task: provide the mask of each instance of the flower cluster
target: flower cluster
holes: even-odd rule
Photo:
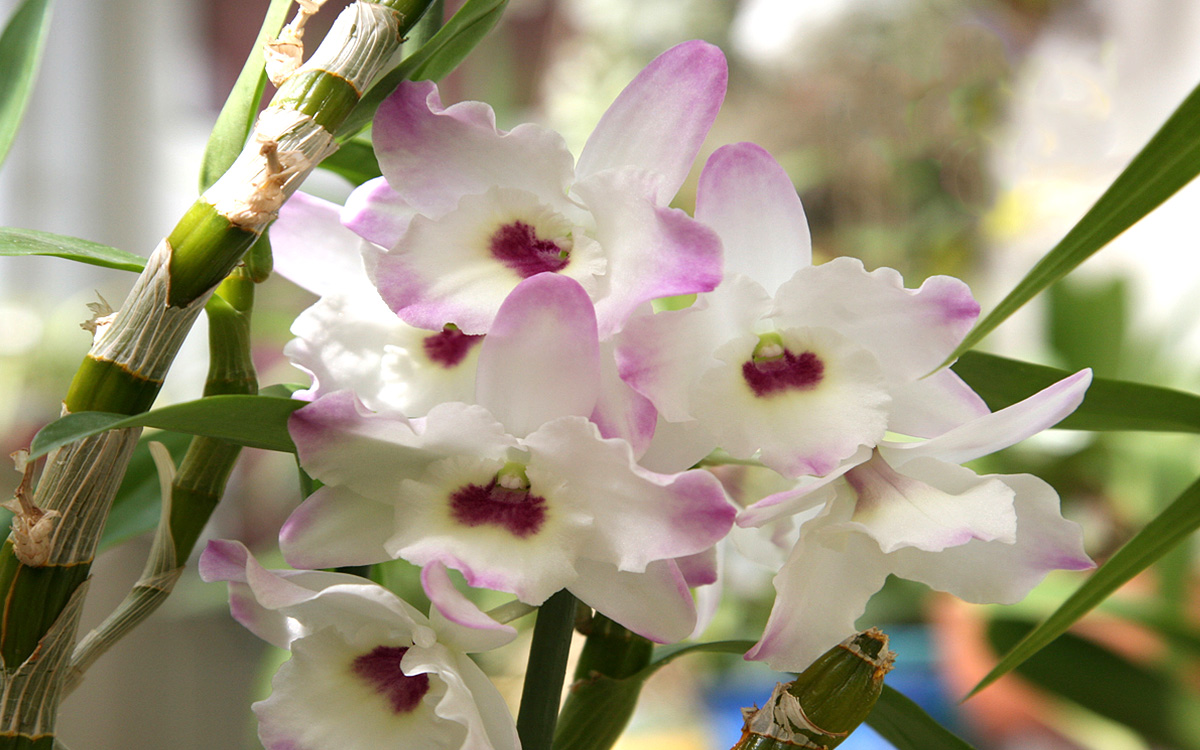
[[[660,55],[632,82],[607,111],[576,162],[558,134],[530,124],[499,131],[491,108],[475,101],[443,106],[434,83],[404,83],[380,108],[372,131],[383,177],[359,187],[343,207],[297,195],[272,233],[279,272],[321,296],[296,322],[287,352],[314,379],[290,425],[303,467],[324,485],[295,511],[280,534],[285,558],[299,569],[359,565],[401,558],[418,565],[438,622],[495,636],[507,631],[472,607],[451,584],[446,569],[459,570],[469,585],[504,591],[533,606],[562,589],[631,630],[662,643],[684,639],[701,625],[690,589],[718,580],[717,549],[735,525],[763,530],[761,544],[787,544],[775,580],[776,604],[760,640],[747,656],[796,671],[854,631],[854,621],[889,573],[920,581],[972,601],[1015,601],[1052,569],[1090,567],[1077,527],[1061,518],[1055,491],[1034,476],[981,476],[961,465],[1055,424],[1078,405],[1091,378],[1086,370],[995,414],[953,371],[938,368],[972,326],[980,309],[962,281],[937,276],[910,290],[890,268],[870,271],[849,257],[813,266],[808,226],[799,199],[784,170],[762,149],[746,142],[717,149],[702,170],[694,218],[669,206],[695,159],[725,94],[726,66],[719,49],[692,41]],[[311,657],[352,658],[350,671],[389,701],[421,699],[441,719],[453,689],[432,700],[410,682],[433,667],[411,668],[428,626],[400,603],[385,606],[406,624],[369,638],[336,627],[346,645],[310,647]],[[209,577],[237,581],[272,612],[350,598],[349,584],[266,575],[226,548],[241,566],[211,564]],[[783,490],[735,506],[714,474],[694,466],[712,454],[759,463],[777,474]],[[467,684],[481,701],[476,677],[458,661],[438,673],[446,686]],[[300,692],[280,676],[262,721]],[[403,679],[357,664],[377,652],[395,658]],[[450,718],[469,737],[484,738],[461,712]],[[285,583],[307,586],[304,596],[270,594]],[[315,736],[274,747],[326,748]]]

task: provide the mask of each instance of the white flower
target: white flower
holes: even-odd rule
[[[501,695],[466,653],[495,648],[515,636],[515,631],[492,621],[488,629],[475,630],[453,622],[435,611],[431,620],[380,586],[352,575],[311,571],[270,571],[263,568],[239,542],[211,541],[199,560],[204,581],[229,581],[231,611],[235,618],[262,639],[293,652],[274,677],[271,697],[252,706],[259,719],[259,736],[266,750],[372,750],[419,747],[434,750],[518,750],[515,724]]]

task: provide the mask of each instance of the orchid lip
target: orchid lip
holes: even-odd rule
[[[742,364],[743,378],[758,398],[768,397],[787,391],[809,391],[817,387],[823,380],[825,373],[825,364],[819,355],[811,351],[806,351],[796,354],[789,350],[778,332],[761,334],[750,359]]]
[[[454,324],[447,324],[442,331],[428,335],[422,339],[422,348],[427,357],[433,362],[447,369],[451,369],[462,363],[475,345],[482,342],[484,336],[465,334]]]
[[[534,226],[519,220],[500,226],[489,238],[489,250],[494,258],[523,278],[527,278],[542,272],[558,272],[570,264],[570,238],[556,239],[541,238]]]
[[[546,520],[546,502],[544,498],[534,495],[523,464],[509,462],[503,466],[493,479],[486,485],[467,484],[450,495],[450,508],[453,519],[467,527],[492,526],[504,529],[521,540],[537,534]]]
[[[407,714],[415,710],[430,688],[428,674],[406,675],[401,668],[401,662],[408,649],[403,647],[379,645],[369,652],[354,659],[352,666],[353,672],[373,689],[388,699],[395,714]]]

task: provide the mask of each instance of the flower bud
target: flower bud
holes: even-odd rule
[[[744,723],[743,736],[732,750],[793,750],[797,748],[820,750],[837,747],[866,718],[881,694],[884,676],[891,670],[896,655],[887,648],[888,638],[883,632],[873,628],[849,638],[823,654],[791,683],[777,685],[762,709],[743,709]]]

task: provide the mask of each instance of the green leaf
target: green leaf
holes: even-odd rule
[[[0,37],[0,128],[0,164],[4,161],[12,145],[31,96],[34,81],[44,48],[49,27],[51,2],[47,0],[25,0],[10,18]]]
[[[468,0],[455,15],[425,44],[370,88],[344,122],[337,134],[339,140],[346,140],[365,129],[370,123],[378,107],[403,80],[439,80],[453,70],[486,35],[500,18],[508,0]]]
[[[922,708],[902,694],[885,684],[881,695],[865,722],[899,750],[971,750],[971,746],[945,728],[925,712]]]
[[[1023,677],[1100,715],[1130,727],[1157,746],[1187,748],[1200,747],[1200,698],[1164,670],[1135,664],[1100,645],[1066,632],[1017,669]],[[1017,642],[1031,627],[1028,622],[1000,619],[989,623],[988,638],[1000,648]]]
[[[946,360],[947,364],[972,348],[990,332],[1041,291],[1064,276],[1175,193],[1200,173],[1200,85],[1186,99],[1085,215],[1067,234],[984,319],[971,330],[956,350]]]
[[[158,473],[148,449],[148,442],[153,441],[164,443],[177,467],[181,462],[193,436],[175,432],[157,432],[140,438],[106,520],[98,551],[102,552],[131,538],[156,528],[160,517],[161,491]]]
[[[1074,413],[1058,424],[1058,428],[1097,431],[1121,430],[1200,433],[1200,396],[1183,391],[1111,379],[1095,378],[1092,383],[1082,404]],[[1068,371],[977,352],[968,352],[951,368],[981,396],[993,411],[1009,406],[1070,375]]]
[[[206,190],[226,171],[240,153],[253,126],[266,83],[263,49],[266,42],[276,38],[284,22],[292,0],[271,0],[262,26],[243,67],[218,117],[205,149],[200,175],[200,191]]]
[[[5,227],[0,229],[0,256],[24,256],[33,255],[54,256],[103,267],[140,273],[146,262],[145,258],[128,252],[86,240],[34,230]]]
[[[1197,480],[1163,511],[1124,545],[1048,618],[1027,635],[1002,658],[995,668],[973,688],[968,697],[980,691],[1042,649],[1115,591],[1187,538],[1200,526],[1200,480]]]
[[[112,429],[141,426],[157,428],[222,439],[240,445],[284,452],[295,452],[295,447],[287,431],[287,421],[292,412],[306,405],[306,401],[250,395],[219,395],[173,405],[134,416],[96,412],[81,412],[67,415],[49,424],[37,433],[31,445],[30,458],[39,457],[54,449],[74,441]]]
[[[378,177],[382,174],[372,146],[368,141],[356,138],[347,141],[320,163],[319,167],[343,177],[356,186]]]

